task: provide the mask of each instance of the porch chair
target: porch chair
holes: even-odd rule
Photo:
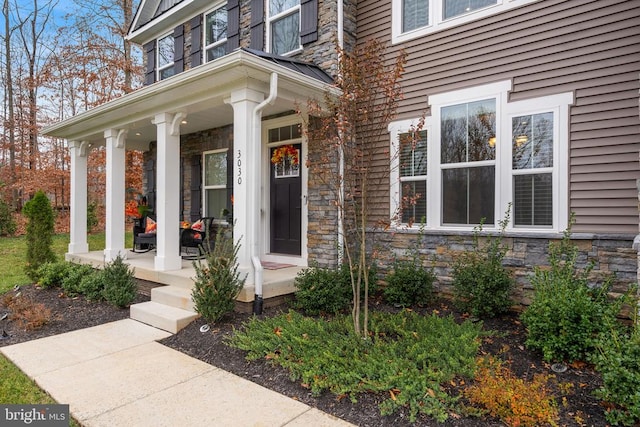
[[[180,241],[181,250],[186,253],[181,256],[185,259],[197,259],[201,258],[214,248],[217,233],[218,229],[218,225],[214,223],[214,217],[204,217],[194,223],[190,228],[182,229]],[[194,225],[201,225],[201,226],[194,229]]]
[[[157,239],[156,228],[156,219],[150,215],[146,215],[141,218],[134,221],[133,234],[133,245],[132,252],[139,253],[144,253],[156,248]]]

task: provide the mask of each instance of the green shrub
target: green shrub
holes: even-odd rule
[[[60,261],[58,262],[49,262],[42,265],[38,268],[37,274],[39,278],[37,284],[42,287],[46,288],[53,287],[61,287],[64,279],[73,265],[72,263],[65,261]]]
[[[384,298],[388,303],[405,307],[411,306],[415,304],[425,304],[431,299],[433,292],[433,284],[436,278],[433,269],[427,269],[421,264],[420,260],[414,258],[413,260],[395,261],[393,270],[386,278],[387,284],[383,291]]]
[[[81,279],[79,286],[80,293],[84,295],[88,300],[95,301],[99,301],[104,300],[105,279],[105,275],[103,270],[94,270],[92,273],[85,276]]]
[[[134,272],[123,261],[122,257],[118,255],[112,262],[106,264],[102,272],[104,283],[103,295],[105,300],[114,305],[120,307],[124,307],[128,306],[135,300],[137,293],[137,285],[134,276]]]
[[[54,214],[48,199],[43,191],[38,191],[32,199],[24,205],[23,212],[28,219],[26,239],[27,237],[27,262],[25,268],[25,274],[36,283],[38,279],[37,273],[40,266],[45,263],[55,261],[55,255],[52,249],[54,230]]]
[[[73,264],[71,262],[66,271],[61,283],[61,286],[67,296],[75,296],[82,293],[81,282],[86,277],[94,274],[94,269],[90,265],[82,264]]]
[[[87,231],[90,232],[98,225],[97,208],[97,203],[95,202],[89,202],[87,205]]]
[[[295,299],[292,304],[296,308],[310,315],[316,315],[325,313],[334,314],[342,311],[346,309],[352,301],[353,297],[349,272],[349,267],[345,264],[339,269],[331,269],[314,266],[301,270],[296,277],[294,284],[296,288]]]
[[[386,396],[379,406],[382,415],[388,415],[403,407],[408,408],[410,420],[415,421],[419,412],[442,422],[455,411],[456,397],[449,395],[443,386],[456,378],[473,377],[481,327],[480,323],[464,322],[458,325],[453,317],[425,316],[404,309],[401,313],[371,312],[370,339],[363,340],[353,335],[353,323],[350,315],[341,314],[321,322],[293,311],[271,318],[259,319],[254,317],[230,338],[230,345],[248,351],[248,360],[265,359],[288,370],[293,378],[306,385],[315,396],[327,390],[338,396],[347,397],[355,402],[361,393],[375,393],[379,396]]]
[[[593,263],[588,264],[582,271],[577,267],[578,249],[570,242],[570,226],[565,232],[562,241],[549,244],[549,268],[536,267],[531,280],[534,290],[532,302],[521,317],[528,331],[526,343],[529,348],[541,351],[546,361],[566,361],[583,360],[594,350],[594,339],[611,324],[620,308],[620,301],[610,300],[608,294],[611,288],[613,275],[606,276],[601,285],[590,285],[588,277],[593,268]]]
[[[462,254],[455,262],[453,266],[453,284],[454,302],[457,307],[479,318],[493,317],[508,310],[512,306],[511,295],[514,284],[512,274],[501,264],[508,249],[502,242],[503,235],[510,218],[510,207],[504,219],[500,221],[501,231],[499,236],[487,236],[486,244],[481,246],[479,240],[479,235],[483,227],[482,223],[474,228],[473,241],[473,250]]]
[[[595,344],[596,348],[590,360],[596,365],[596,369],[602,374],[603,386],[596,392],[597,396],[603,400],[608,408],[606,418],[612,425],[637,426],[640,420],[640,324],[636,318],[631,327],[624,327],[619,324],[612,325],[605,333],[601,334]],[[637,315],[638,302],[637,298],[631,298],[631,306]],[[638,289],[631,289],[628,295],[633,295]]]
[[[232,238],[221,229],[217,233],[213,250],[208,251],[204,263],[200,260],[193,261],[193,265],[196,272],[195,284],[192,293],[195,309],[207,322],[215,323],[234,310],[236,297],[243,288],[246,277],[241,279],[238,269],[237,254],[240,247],[240,242],[234,243]]]
[[[0,236],[13,235],[16,230],[16,224],[12,216],[10,207],[4,200],[0,198]]]

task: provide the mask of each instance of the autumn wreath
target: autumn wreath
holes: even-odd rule
[[[273,165],[283,163],[288,158],[290,165],[298,165],[299,161],[298,154],[298,150],[292,145],[285,145],[275,149],[270,160]]]

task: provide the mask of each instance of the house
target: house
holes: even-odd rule
[[[72,221],[69,257],[88,253],[86,234],[86,153],[94,144],[107,145],[107,191],[106,260],[130,253],[124,246],[124,149],[146,150],[146,186],[158,218],[157,246],[152,270],[162,272],[182,269],[178,235],[180,221],[232,212],[234,237],[241,240],[240,269],[249,275],[243,299],[248,302],[262,297],[262,262],[274,262],[305,267],[312,261],[334,265],[337,258],[336,212],[302,160],[295,165],[270,161],[278,148],[294,149],[299,160],[323,146],[306,138],[296,108],[310,98],[321,99],[337,72],[336,42],[347,50],[374,37],[388,44],[390,57],[403,48],[408,56],[397,120],[389,124],[389,137],[378,142],[379,157],[392,174],[388,184],[376,190],[384,202],[371,209],[374,218],[389,220],[399,209],[403,195],[418,196],[416,204],[404,209],[390,229],[375,232],[377,241],[393,250],[383,252],[382,263],[417,243],[424,258],[433,259],[445,293],[451,264],[457,252],[468,246],[474,226],[485,218],[484,231],[493,233],[510,205],[512,218],[506,230],[511,249],[506,259],[525,288],[530,268],[544,263],[549,242],[561,238],[572,212],[575,216],[572,235],[586,260],[595,260],[595,272],[616,272],[620,290],[638,278],[638,250],[632,245],[638,232],[638,195],[640,132],[638,101],[640,62],[640,4],[633,0],[567,2],[560,0],[374,0],[348,1],[316,0],[264,1],[142,0],[127,37],[143,47],[146,60],[145,87],[45,129],[46,134],[67,139],[72,155]],[[398,156],[415,163],[401,169],[388,148],[398,151],[398,141],[425,112],[427,116],[421,143]]]

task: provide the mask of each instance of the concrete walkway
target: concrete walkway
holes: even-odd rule
[[[1,352],[54,398],[59,403],[70,405],[71,415],[85,427],[100,426],[169,426],[173,427],[204,426],[277,426],[306,427],[311,426],[344,427],[350,424],[297,401],[186,355],[156,342],[171,334],[130,319],[126,319],[98,326],[0,348]]]

